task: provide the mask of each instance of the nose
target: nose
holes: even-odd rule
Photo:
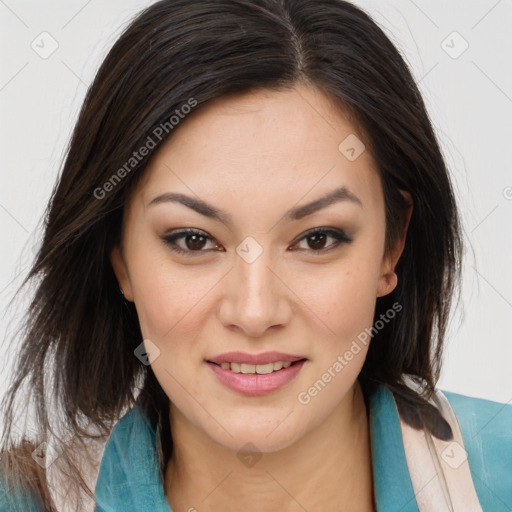
[[[293,312],[290,300],[293,294],[271,260],[269,252],[264,250],[252,263],[237,254],[234,260],[234,267],[225,277],[219,315],[221,321],[224,326],[232,330],[238,330],[251,337],[261,337],[271,328],[283,327],[289,323]]]

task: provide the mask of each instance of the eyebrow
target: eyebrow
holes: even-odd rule
[[[333,204],[342,201],[348,201],[362,207],[362,202],[355,194],[345,187],[340,187],[317,199],[307,204],[290,209],[285,213],[283,217],[285,221],[299,220]],[[202,215],[224,223],[230,225],[232,224],[232,216],[226,212],[211,205],[201,200],[179,193],[173,193],[169,192],[160,195],[151,200],[147,206],[153,206],[159,204],[170,202],[176,202],[184,205]]]

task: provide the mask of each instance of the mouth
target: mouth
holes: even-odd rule
[[[281,357],[287,354],[271,354],[250,355],[244,354],[232,355],[231,356],[239,361],[229,361],[227,355],[217,357],[215,361],[209,360],[205,361],[222,385],[237,393],[248,396],[259,396],[272,394],[282,389],[297,377],[308,359],[304,357],[296,356]],[[250,358],[259,360],[259,364],[246,362]]]
[[[220,363],[216,363],[212,361],[207,361],[208,363],[216,365],[225,370],[228,370],[234,373],[264,375],[279,372],[292,366],[299,363],[305,362],[307,358],[302,358],[300,359],[291,361],[289,360],[271,362],[264,364],[253,364],[243,363],[224,361]]]

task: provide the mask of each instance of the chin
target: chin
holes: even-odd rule
[[[235,424],[229,422],[228,433],[221,428],[213,432],[206,432],[211,438],[226,449],[237,453],[244,449],[249,443],[256,448],[251,449],[247,448],[247,451],[257,451],[263,453],[270,453],[279,451],[289,447],[301,437],[299,433],[300,431],[295,424],[291,422],[287,425],[280,420],[278,421],[272,421],[272,426],[270,426],[268,421],[259,422],[251,421],[241,421]]]

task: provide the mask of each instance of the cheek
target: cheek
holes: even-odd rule
[[[298,281],[300,285],[297,294],[303,302],[305,307],[309,308],[314,314],[311,318],[314,323],[316,318],[320,325],[331,334],[335,333],[337,340],[345,341],[356,335],[365,328],[372,325],[377,291],[380,263],[374,256],[354,252],[353,256],[324,271],[303,273]]]
[[[204,272],[200,275],[191,267],[178,269],[169,263],[169,257],[156,250],[152,255],[148,252],[138,254],[132,263],[132,282],[135,301],[143,335],[149,338],[153,337],[164,342],[168,339],[181,339],[184,330],[190,332],[190,323],[200,315],[205,297],[219,279],[215,273],[205,274]],[[180,337],[176,337],[176,332],[180,332]]]
[[[155,255],[153,261],[147,253],[145,258],[138,261],[138,272],[133,272],[134,297],[143,338],[151,340],[158,348],[158,355],[151,364],[152,370],[167,396],[180,408],[190,408],[190,396],[200,396],[202,387],[195,377],[197,369],[195,365],[189,364],[197,347],[196,340],[205,316],[205,296],[213,285],[211,278],[199,279],[189,271],[178,271],[170,265],[168,261],[158,261],[159,256]],[[184,384],[187,390],[184,394]]]

